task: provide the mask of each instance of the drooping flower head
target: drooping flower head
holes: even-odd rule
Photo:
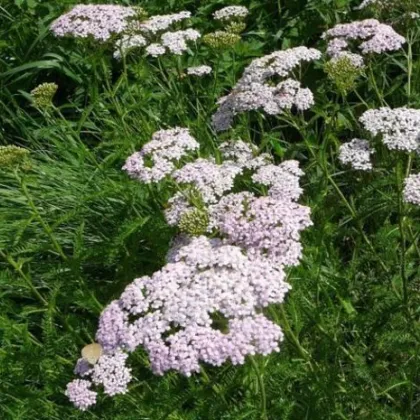
[[[198,159],[195,161],[187,164],[174,172],[173,177],[179,184],[187,184],[192,186],[200,193],[202,198],[205,203],[210,203],[214,202],[226,192],[233,188],[235,177],[243,171],[239,166],[228,162],[221,164],[217,164],[209,159]]]
[[[119,40],[116,43],[114,54],[114,58],[120,59],[128,53],[134,49],[138,49],[139,48],[144,47],[149,43],[144,36],[139,34],[132,35],[130,34],[126,34]]]
[[[187,68],[186,73],[191,76],[193,76],[202,77],[202,76],[210,74],[212,72],[212,68],[210,66],[204,65],[199,66],[191,67]]]
[[[308,62],[321,58],[321,53],[317,50],[304,47],[298,47],[282,51],[278,51],[253,61],[245,70],[242,77],[234,87],[230,94],[218,100],[219,108],[212,118],[214,128],[219,132],[230,128],[235,116],[242,112],[261,109],[269,114],[274,115],[281,113],[284,109],[295,107],[300,110],[308,109],[313,103],[313,94],[308,88],[302,88],[300,82],[290,77],[292,71],[304,62]],[[271,82],[276,76],[285,79],[273,86]]]
[[[182,55],[188,48],[187,41],[196,41],[201,35],[199,32],[193,29],[186,29],[186,30],[171,32],[167,32],[162,35],[161,42],[162,46],[166,48],[173,54],[178,55]]]

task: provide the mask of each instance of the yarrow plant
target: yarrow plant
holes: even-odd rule
[[[285,268],[298,264],[302,254],[300,232],[311,225],[310,209],[297,203],[302,191],[298,180],[303,174],[296,161],[286,161],[276,166],[266,154],[259,155],[253,147],[240,140],[221,143],[219,150],[223,162],[201,158],[188,162],[181,160],[198,149],[198,143],[185,128],[158,131],[143,148],[128,159],[124,167],[131,177],[147,183],[157,182],[168,176],[176,184],[175,193],[169,201],[166,215],[168,223],[179,228],[181,235],[174,242],[167,256],[167,264],[152,276],[141,277],[128,286],[119,299],[110,303],[101,316],[96,338],[105,351],[95,366],[88,370],[80,359],[75,372],[84,378],[90,378],[80,391],[68,392],[69,398],[81,409],[95,402],[90,385],[103,386],[105,394],[125,393],[131,376],[123,356],[141,346],[147,351],[153,373],[161,375],[170,369],[188,376],[199,371],[202,362],[217,366],[229,361],[234,364],[243,364],[247,355],[261,354],[266,355],[278,350],[283,336],[282,330],[262,313],[262,309],[273,303],[281,303],[291,286],[285,281]],[[246,192],[232,193],[236,179],[241,176],[246,177],[259,188],[268,190],[268,195]]]
[[[313,93],[307,88],[303,88],[300,82],[290,76],[292,71],[305,62],[310,62],[320,58],[321,54],[319,50],[303,47],[298,47],[282,51],[278,51],[253,61],[245,70],[242,76],[229,94],[218,100],[219,108],[212,118],[213,125],[216,131],[223,131],[230,128],[236,115],[242,112],[261,109],[271,115],[280,114],[283,110],[295,107],[299,110],[309,109],[314,104]],[[276,76],[284,79],[273,86],[270,82]]]

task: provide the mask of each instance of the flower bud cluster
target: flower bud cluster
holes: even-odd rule
[[[31,92],[30,91],[34,106],[40,109],[46,109],[52,106],[52,101],[58,89],[58,85],[54,83],[43,83],[35,87]]]

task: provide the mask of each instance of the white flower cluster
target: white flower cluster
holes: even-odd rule
[[[153,43],[146,47],[146,51],[147,55],[149,55],[153,57],[157,57],[165,54],[166,53],[166,49],[161,44],[157,43]]]
[[[394,109],[384,107],[374,110],[368,110],[360,117],[360,121],[366,130],[370,132],[373,136],[382,135],[382,140],[388,149],[393,150],[399,150],[408,152],[412,152],[418,150],[420,145],[420,110],[403,107]]]
[[[195,41],[201,36],[199,32],[193,29],[187,29],[187,30],[171,32],[167,32],[162,35],[161,42],[162,46],[168,49],[172,53],[176,55],[182,55],[183,52],[187,51],[188,47],[186,41]]]
[[[355,170],[368,171],[372,170],[371,156],[374,152],[374,150],[370,148],[369,142],[367,140],[359,139],[355,138],[349,142],[344,144],[340,146],[339,151],[339,155],[338,157],[341,163],[349,165]]]
[[[99,41],[107,41],[114,35],[122,34],[128,28],[130,21],[136,16],[136,12],[135,8],[116,5],[77,5],[68,12],[62,15],[52,23],[51,28],[52,32],[58,37],[69,36],[83,38],[92,37]]]
[[[187,11],[183,11],[174,14],[162,15],[157,15],[153,16],[146,21],[140,24],[140,30],[146,33],[155,34],[162,32],[168,29],[173,24],[187,19],[191,17],[191,12]]]
[[[247,16],[249,12],[247,8],[243,6],[228,6],[216,11],[213,15],[215,20],[227,21],[230,20],[237,18],[242,19],[246,17]]]
[[[213,125],[216,131],[224,131],[231,127],[234,117],[241,112],[261,109],[271,115],[275,115],[281,113],[283,109],[291,109],[293,106],[300,110],[307,110],[314,103],[312,92],[306,88],[302,88],[300,82],[289,77],[292,71],[303,62],[309,62],[321,58],[321,53],[317,50],[304,47],[298,47],[282,51],[278,51],[266,56],[254,60],[245,70],[242,77],[235,86],[230,94],[218,100],[219,108],[212,118]],[[269,82],[276,76],[287,79],[281,81],[273,87]]]
[[[134,35],[130,35],[126,34],[120,39],[116,43],[116,48],[114,51],[114,58],[120,60],[123,56],[127,54],[127,52],[133,50],[131,49],[140,48],[145,46],[149,43],[144,36],[139,34]]]
[[[176,169],[175,163],[188,154],[188,152],[193,151],[199,148],[199,144],[190,134],[188,129],[180,128],[173,128],[175,129],[161,130],[154,134],[151,141],[144,146],[140,152],[137,152],[130,156],[123,167],[131,177],[146,183],[156,182],[161,180]]]
[[[202,66],[189,67],[186,71],[188,75],[200,77],[210,74],[212,72],[212,68],[210,66],[204,65],[200,65]]]
[[[355,21],[350,23],[337,25],[323,34],[323,38],[328,40],[327,54],[333,57],[338,56],[344,52],[349,52],[350,42],[363,41],[359,44],[359,48],[363,54],[376,53],[378,54],[389,51],[394,51],[400,49],[405,42],[405,38],[395,32],[391,26],[381,23],[375,19],[368,19],[360,21]]]
[[[404,200],[408,203],[414,204],[420,207],[420,174],[414,174],[408,176],[405,180],[404,184],[403,195]]]

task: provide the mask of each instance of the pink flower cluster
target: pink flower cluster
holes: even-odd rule
[[[378,54],[389,51],[394,51],[400,49],[405,42],[405,38],[395,32],[391,26],[381,23],[375,19],[368,19],[360,21],[355,21],[350,23],[337,25],[323,34],[323,38],[328,40],[327,54],[333,57],[339,56],[345,52],[349,52],[350,44],[353,42],[360,41],[359,48],[363,54],[376,53]]]
[[[279,350],[279,342],[284,338],[281,329],[264,315],[263,309],[272,303],[282,303],[290,287],[286,280],[285,267],[298,264],[301,254],[300,232],[311,224],[310,209],[297,203],[302,191],[298,180],[303,174],[296,161],[287,161],[275,166],[268,155],[258,153],[256,149],[241,140],[225,142],[220,147],[221,162],[200,158],[175,168],[174,164],[189,152],[197,149],[198,145],[185,129],[158,131],[139,153],[129,159],[124,167],[130,175],[145,182],[160,181],[162,172],[151,176],[156,167],[147,167],[143,157],[147,156],[155,163],[162,159],[172,164],[167,172],[177,184],[178,190],[170,200],[166,215],[170,224],[177,225],[182,216],[194,209],[196,204],[188,199],[192,194],[198,194],[208,216],[208,232],[210,237],[181,235],[172,245],[167,257],[166,265],[152,275],[139,278],[127,286],[119,299],[111,302],[101,315],[96,337],[105,352],[93,367],[80,358],[74,371],[86,380],[76,380],[69,384],[67,394],[72,402],[83,410],[96,402],[96,392],[90,389],[92,385],[102,386],[107,396],[126,392],[131,376],[130,370],[126,365],[127,354],[142,346],[148,354],[152,371],[160,376],[171,369],[188,376],[199,371],[201,362],[217,366],[229,361],[234,364],[244,363],[247,355],[266,354]],[[237,176],[248,177],[248,181],[267,190],[267,197],[248,192],[231,193]]]
[[[77,5],[54,21],[51,26],[51,30],[55,35],[60,37],[67,36],[86,38],[90,36],[99,41],[107,41],[114,35],[123,33],[129,25],[130,21],[135,17],[136,13],[134,8],[115,5]]]
[[[317,50],[304,47],[298,47],[282,51],[278,51],[258,59],[253,60],[245,70],[242,76],[229,95],[223,97],[218,100],[219,108],[212,118],[213,125],[216,131],[223,131],[230,128],[236,115],[242,112],[261,109],[271,115],[276,115],[287,109],[295,107],[299,110],[307,110],[314,102],[312,92],[307,88],[303,88],[300,82],[290,77],[293,70],[304,62],[314,61],[321,57],[321,53]],[[273,86],[271,82],[276,76],[285,79]]]
[[[128,158],[123,168],[131,177],[146,183],[156,182],[161,180],[166,176],[174,171],[176,167],[176,163],[189,152],[198,149],[199,145],[197,141],[190,135],[188,129],[180,128],[175,128],[166,130],[160,130],[153,135],[152,140],[145,145],[140,152],[136,152]]]

